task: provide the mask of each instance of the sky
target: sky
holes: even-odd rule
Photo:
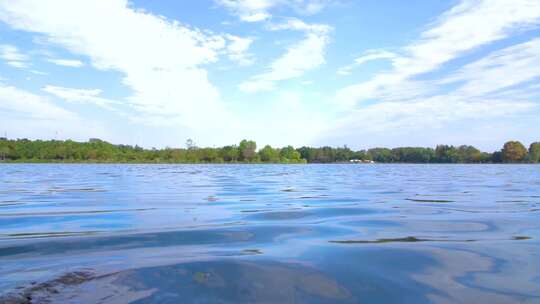
[[[87,140],[95,137],[117,144],[129,144],[147,147],[182,147],[189,137],[199,146],[219,146],[237,143],[244,138],[256,140],[259,147],[268,144],[275,146],[348,146],[355,149],[378,147],[454,145],[469,144],[487,151],[498,150],[506,140],[519,140],[527,145],[540,137],[540,0],[412,0],[408,1],[304,0],[132,0],[0,0],[0,133],[10,138]]]

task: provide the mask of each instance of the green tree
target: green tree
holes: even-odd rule
[[[277,149],[272,148],[270,145],[266,145],[264,148],[259,151],[259,156],[261,161],[266,162],[279,162],[280,160],[280,151]]]
[[[257,153],[255,141],[243,140],[239,146],[233,145],[219,148],[202,147],[198,149],[192,141],[188,142],[185,148],[145,149],[137,146],[123,145],[115,145],[99,139],[92,139],[87,142],[77,142],[70,140],[63,141],[57,140],[34,140],[22,139],[12,140],[0,137],[0,160],[21,162],[27,161],[58,162],[108,162],[163,163],[212,163],[245,161],[250,162],[271,162],[294,163],[302,162],[317,163],[324,163],[347,162],[352,159],[374,160],[378,162],[413,162],[440,163],[517,162],[529,161],[534,162],[540,162],[540,142],[532,143],[528,151],[518,142],[510,142],[506,144],[503,150],[492,153],[485,153],[471,146],[464,145],[457,147],[445,145],[438,145],[436,149],[419,147],[399,147],[391,150],[384,148],[378,148],[367,150],[353,151],[347,147],[302,147],[296,150],[291,146],[280,148],[273,148],[267,145]]]
[[[435,150],[435,157],[437,162],[442,163],[457,163],[461,161],[459,151],[454,146],[444,145],[437,145],[436,149]]]
[[[367,150],[373,161],[386,163],[387,162],[393,162],[394,158],[393,154],[391,150],[386,148],[375,148]]]
[[[518,141],[510,141],[506,143],[505,143],[502,150],[502,158],[504,162],[520,162],[524,160],[527,155],[527,150],[523,144]]]
[[[195,142],[190,138],[188,138],[185,143],[186,149],[191,150],[195,149],[197,148]]]
[[[533,144],[532,142],[529,148],[529,161],[535,163],[536,163],[540,162],[540,142],[534,142]]]
[[[468,163],[476,163],[480,162],[482,158],[481,151],[472,146],[463,145],[458,148],[459,155],[460,154],[461,161]]]
[[[252,161],[255,159],[256,153],[256,142],[254,141],[248,140],[250,141],[243,139],[240,143],[239,147],[240,153],[240,159],[243,161]]]
[[[4,147],[0,147],[0,161],[3,161],[7,159],[10,151],[8,147],[6,146]]]
[[[291,146],[287,146],[287,147],[282,148],[280,152],[280,155],[284,163],[285,162],[292,162],[296,163],[300,161],[301,159],[301,154],[297,151]]]
[[[316,150],[315,148],[303,146],[304,147],[302,147],[296,150],[301,154],[301,158],[305,159],[306,161],[310,163],[314,162],[315,154],[316,154]]]
[[[222,159],[227,162],[236,162],[239,160],[240,156],[240,152],[238,147],[234,145],[235,146],[225,146],[221,148],[219,153]]]
[[[435,152],[432,148],[410,147],[404,147],[400,148],[396,148],[392,149],[392,155],[393,161],[399,162],[410,163],[427,163],[431,161],[431,160],[435,158]]]

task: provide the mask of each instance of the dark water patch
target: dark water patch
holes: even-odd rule
[[[497,214],[503,214],[524,213],[534,213],[540,211],[540,208],[535,208],[529,209],[530,208],[514,209],[513,210],[509,209],[498,210],[491,207],[487,208],[483,210],[476,209],[470,209],[448,208],[444,208],[443,210],[451,211],[456,212],[471,213],[486,214],[490,213]]]
[[[43,212],[21,213],[0,213],[0,217],[13,217],[34,216],[50,216],[69,215],[73,215],[96,214],[110,213],[133,212],[138,212],[145,211],[156,210],[156,208],[140,208],[136,209],[124,209],[102,210],[89,210],[67,211],[57,211]]]
[[[50,192],[105,192],[108,190],[97,188],[66,188],[54,187],[47,190]]]
[[[295,198],[298,199],[322,199],[327,198],[330,196],[328,195],[320,194],[322,195],[305,195],[297,197]]]
[[[451,200],[435,199],[420,199],[406,198],[405,200],[416,202],[429,203],[451,203],[456,202]]]
[[[309,212],[301,211],[274,211],[272,212],[265,212],[250,216],[251,219],[262,220],[285,220],[298,219],[310,216],[311,215]]]
[[[67,287],[75,285],[79,285],[83,283],[96,278],[95,273],[85,270],[83,271],[78,271],[67,273],[55,279],[42,283],[32,282],[31,286],[15,292],[11,292],[5,295],[0,295],[0,303],[7,304],[25,304],[52,303],[56,302],[54,299],[54,295],[59,294]]]
[[[272,210],[270,209],[253,209],[249,210],[242,210],[239,212],[246,213],[251,213],[268,212]]]
[[[115,295],[130,290],[134,292],[144,292],[144,295],[131,303],[182,303],[194,301],[198,303],[304,303],[334,303],[338,302],[353,303],[354,299],[350,291],[335,280],[314,268],[298,264],[262,261],[256,262],[223,260],[221,261],[198,262],[158,267],[152,267],[117,273],[81,283],[78,289],[71,289],[70,293],[77,292],[84,293],[77,296],[88,300],[80,303],[116,303],[119,299]],[[60,302],[68,297],[64,292],[48,294],[49,301]],[[88,294],[88,288],[83,285],[95,287],[106,292]]]
[[[0,207],[6,206],[10,206],[25,205],[25,203],[24,202],[20,202],[12,201],[10,202],[0,202]]]
[[[509,239],[459,239],[437,238],[420,238],[412,236],[406,236],[408,237],[394,238],[384,238],[373,240],[330,240],[329,243],[348,244],[370,244],[393,243],[398,243],[421,242],[469,242],[490,241],[513,240],[527,240],[531,237],[523,236],[514,236]]]
[[[262,250],[258,249],[245,249],[241,252],[244,252],[250,254],[263,254]]]
[[[531,239],[531,237],[527,236],[513,236],[512,239],[515,240],[527,240]]]
[[[68,231],[64,232],[46,232],[38,233],[40,232],[32,233],[18,233],[8,234],[4,235],[0,234],[0,240],[2,239],[25,238],[44,238],[57,237],[78,236],[93,235],[98,233],[98,231],[87,231],[71,232]]]
[[[425,242],[450,241],[443,239],[434,239],[420,238],[409,236],[408,237],[396,238],[385,238],[373,240],[330,240],[329,243],[350,244],[374,244],[386,243],[419,242]],[[475,240],[459,240],[459,242],[469,242]]]
[[[387,229],[393,227],[402,227],[403,223],[393,220],[380,220],[362,219],[364,220],[360,220],[346,221],[340,223],[343,225],[348,226],[352,226],[370,228],[374,228]]]
[[[205,200],[211,202],[215,202],[219,200],[220,199],[214,196],[207,196],[209,197],[205,198]]]
[[[278,237],[282,239],[287,236],[300,235],[304,235],[313,231],[307,228],[272,226],[255,226],[257,227],[212,229],[202,230],[190,230],[172,231],[106,236],[108,237],[89,237],[74,239],[58,240],[53,243],[47,242],[41,242],[13,245],[0,246],[0,257],[5,257],[26,254],[43,255],[60,254],[64,254],[76,252],[92,252],[106,250],[124,250],[138,248],[162,248],[176,246],[201,245],[218,245],[223,246],[239,244],[256,244],[272,242]]]
[[[376,211],[370,209],[360,208],[342,207],[332,208],[310,207],[309,209],[303,208],[296,208],[296,210],[279,211],[263,212],[259,212],[249,217],[249,219],[260,220],[293,220],[307,218],[323,219],[331,217],[349,216],[360,215],[367,215],[375,213]]]

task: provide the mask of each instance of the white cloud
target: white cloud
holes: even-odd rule
[[[229,59],[237,63],[242,66],[246,66],[250,65],[254,63],[253,55],[247,52],[254,40],[250,38],[244,38],[228,34],[224,36],[230,41],[227,47],[227,51]]]
[[[325,7],[333,1],[329,0],[215,0],[216,3],[226,8],[234,14],[239,17],[241,21],[248,22],[258,22],[267,20],[272,17],[270,10],[279,6],[286,6],[290,7],[301,14],[311,15],[320,12]]]
[[[292,1],[291,4],[292,4],[294,9],[300,13],[303,14],[309,15],[318,13],[323,10],[326,6],[330,5],[331,3],[336,1],[328,0],[298,0],[296,1]]]
[[[46,98],[11,86],[0,84],[0,111],[7,112],[6,117],[14,118],[12,117],[29,118],[35,120],[51,120],[55,121],[60,120],[69,120],[69,121],[77,119],[77,115],[54,104]]]
[[[48,73],[37,70],[32,70],[30,71],[32,74],[39,75],[48,75]]]
[[[80,67],[84,66],[84,63],[83,62],[79,60],[67,59],[50,59],[46,60],[57,65],[71,67]]]
[[[61,87],[57,86],[47,85],[42,90],[57,97],[69,102],[74,103],[93,104],[111,110],[115,110],[110,106],[119,104],[119,102],[104,98],[100,97],[102,90],[98,89],[80,89]]]
[[[481,96],[520,84],[534,79],[540,76],[540,37],[529,41],[505,48],[491,53],[477,61],[466,65],[455,73],[444,78],[439,84],[460,83],[464,83],[453,94],[464,96]]]
[[[487,100],[482,98],[472,99],[458,99],[454,97],[439,96],[409,103],[387,102],[369,105],[350,111],[347,115],[342,117],[328,130],[321,132],[318,142],[328,144],[352,144],[358,148],[370,148],[380,146],[395,147],[399,146],[449,144],[471,144],[475,145],[482,143],[481,149],[493,150],[499,148],[502,143],[510,138],[534,140],[534,135],[540,130],[536,125],[534,115],[527,115],[539,109],[538,104],[526,100],[505,98]]]
[[[267,10],[274,6],[278,4],[279,1],[273,0],[216,0],[216,3],[225,7],[239,17],[242,21],[249,22],[257,22],[265,20],[271,17]]]
[[[355,59],[353,64],[338,69],[337,73],[340,75],[347,75],[351,74],[352,70],[358,66],[364,63],[375,60],[384,59],[394,59],[397,55],[394,53],[382,50],[369,50],[362,56]]]
[[[526,114],[540,108],[538,99],[540,95],[539,84],[527,84],[540,77],[540,41],[540,37],[529,41],[504,48],[490,53],[478,60],[461,67],[456,71],[440,80],[412,81],[401,83],[400,89],[410,85],[412,89],[388,94],[378,103],[350,110],[340,121],[337,133],[342,133],[351,130],[357,134],[362,133],[409,132],[443,127],[450,122],[469,120],[485,120],[493,118],[508,117],[515,114]],[[449,92],[437,92],[438,87],[443,89],[447,85],[458,85]]]
[[[498,99],[487,100],[480,98],[474,99],[470,98],[464,99],[457,96],[437,96],[407,103],[386,102],[370,105],[353,111],[347,116],[341,120],[338,129],[348,129],[358,133],[383,132],[391,130],[407,131],[420,130],[427,128],[437,128],[445,126],[447,122],[479,118],[486,119],[526,112],[539,106],[531,101],[504,99]]]
[[[440,17],[429,29],[422,33],[421,39],[403,48],[400,56],[393,59],[393,69],[388,72],[380,73],[369,81],[347,87],[340,90],[335,99],[337,103],[347,107],[353,106],[358,102],[375,98],[384,98],[385,92],[399,92],[403,85],[410,86],[409,79],[414,76],[432,71],[438,68],[443,64],[483,45],[508,37],[513,33],[540,24],[540,2],[535,0],[517,0],[513,1],[499,0],[481,1],[465,0]]]
[[[49,139],[53,138],[58,139],[63,139],[86,140],[90,137],[108,138],[111,133],[110,128],[104,128],[98,120],[84,120],[77,114],[61,107],[53,103],[49,98],[39,95],[11,86],[0,83],[0,115],[2,119],[0,126],[1,132],[11,138]]]
[[[124,76],[122,80],[123,84],[132,89],[132,95],[125,101],[143,115],[154,118],[153,122],[166,122],[171,125],[188,127],[193,129],[206,131],[213,126],[233,124],[226,108],[220,98],[219,92],[209,81],[204,65],[217,61],[220,53],[227,49],[227,40],[223,37],[206,32],[135,9],[126,0],[90,1],[55,0],[45,2],[38,0],[22,0],[17,2],[7,1],[0,2],[0,19],[15,29],[39,33],[43,34],[47,41],[64,47],[75,54],[88,56],[92,65],[98,69],[120,71]]]
[[[370,80],[341,89],[334,98],[336,104],[342,106],[340,123],[328,134],[344,134],[353,132],[348,136],[381,137],[388,138],[390,133],[396,133],[396,137],[415,134],[420,130],[425,131],[439,128],[439,136],[452,134],[452,125],[459,121],[463,125],[477,125],[479,121],[507,118],[515,114],[524,115],[540,108],[538,100],[529,97],[539,95],[534,86],[524,85],[540,77],[540,42],[539,38],[491,52],[477,60],[457,68],[449,74],[430,78],[415,78],[425,73],[436,71],[445,63],[471,53],[479,47],[510,36],[519,31],[528,30],[540,24],[540,1],[517,0],[513,1],[464,1],[446,13],[421,35],[421,39],[403,48],[392,58],[392,69],[377,74]],[[468,138],[462,131],[460,138]],[[363,103],[370,100],[370,104]]]
[[[239,85],[240,90],[247,92],[268,91],[274,88],[275,82],[285,80],[302,76],[306,72],[316,68],[325,63],[324,52],[329,40],[330,27],[326,25],[316,24],[308,24],[296,19],[289,19],[287,22],[271,26],[270,30],[281,30],[288,29],[305,31],[305,38],[301,41],[289,47],[284,55],[272,62],[267,72],[255,76]]]
[[[5,45],[0,45],[0,56],[7,64],[17,68],[25,68],[29,66],[29,57],[25,54],[21,53],[17,47],[13,45],[9,45],[3,44]]]

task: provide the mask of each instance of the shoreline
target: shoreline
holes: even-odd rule
[[[300,163],[282,163],[254,162],[251,163],[247,162],[202,162],[198,163],[194,162],[81,162],[79,161],[75,162],[57,161],[59,162],[45,161],[0,161],[0,165],[21,164],[52,164],[75,165],[349,165],[353,166],[386,165],[540,165],[540,163],[527,162],[515,163],[484,163],[474,162],[453,163],[451,162],[443,163],[405,162],[385,162],[363,163],[337,162],[327,163],[310,162]]]

